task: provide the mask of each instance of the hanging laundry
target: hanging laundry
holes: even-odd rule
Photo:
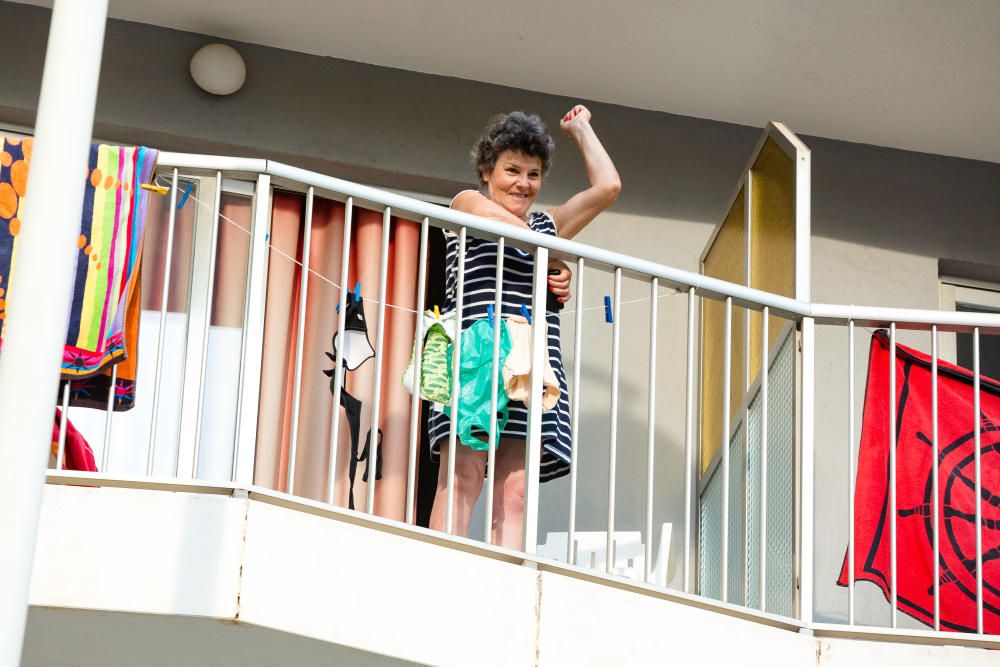
[[[422,396],[428,400],[439,403],[445,403],[451,401],[451,364],[450,347],[454,340],[454,329],[450,334],[442,323],[436,323],[431,326],[426,337],[422,354],[422,360],[420,384]]]
[[[114,367],[106,367],[98,373],[82,379],[62,380],[70,384],[70,405],[105,410],[107,406],[109,393],[113,391],[112,410],[117,411],[125,411],[131,409],[135,403],[136,375],[138,367],[138,347],[141,299],[141,269],[137,266],[131,295],[128,299],[124,332],[124,358]],[[114,383],[112,386],[112,375],[114,375]]]
[[[362,402],[352,395],[342,385],[340,397],[340,404],[344,409],[346,418],[348,423],[351,448],[349,463],[349,482],[348,509],[355,509],[354,490],[358,465],[361,461],[366,463],[363,481],[368,482],[370,437],[371,431],[366,436],[366,442],[363,450],[359,455],[360,422],[361,418]],[[376,452],[376,480],[381,479],[382,455],[382,433],[380,428],[378,434]],[[333,374],[335,369],[330,369],[323,372],[331,377],[331,394],[335,390]]]
[[[345,312],[345,322],[344,335],[340,336],[339,331],[334,334],[332,341],[333,353],[325,354],[335,365],[333,369],[322,370],[324,374],[331,378],[330,391],[334,395],[337,369],[341,363],[346,371],[355,371],[367,360],[375,356],[369,340],[363,305],[363,297],[356,295],[349,299]],[[348,505],[349,509],[355,509],[354,492],[358,463],[365,462],[366,466],[362,481],[367,482],[370,465],[370,430],[368,433],[363,451],[359,453],[360,426],[362,407],[362,402],[346,390],[346,376],[341,386],[340,404],[344,409],[348,424],[351,447],[349,463],[349,484]],[[381,479],[382,455],[382,433],[380,428],[377,433],[375,479]]]
[[[98,472],[94,455],[92,449],[83,434],[79,432],[67,416],[66,421],[66,432],[64,446],[64,462],[63,469],[68,470],[94,472]],[[62,412],[56,407],[51,439],[51,452],[53,457],[58,457],[58,444]]]
[[[421,398],[438,403],[450,402],[451,380],[450,358],[448,354],[448,347],[455,338],[455,314],[452,312],[441,315],[428,310],[423,315],[423,340],[419,342],[415,339],[410,361],[403,375],[403,385],[411,394],[415,391],[414,362],[418,350],[421,355],[421,369],[420,386]]]
[[[356,458],[357,463],[365,462],[366,466],[362,480],[367,483],[369,478],[370,465],[369,465],[371,430],[366,435],[366,439],[364,447],[362,451]],[[375,469],[377,480],[382,478],[382,445],[383,433],[379,428],[377,439],[378,440],[376,449],[377,453]],[[353,490],[354,476],[351,477],[352,500],[353,502]]]
[[[359,295],[348,298],[345,315],[345,325],[343,335],[339,331],[335,333],[332,342],[334,353],[340,355],[346,366],[347,370],[353,371],[360,367],[367,360],[374,357],[374,350],[369,339],[364,310],[364,298]]]
[[[520,316],[511,316],[505,319],[510,333],[511,350],[502,367],[504,387],[510,400],[523,402],[526,406],[530,405],[531,355],[531,327],[526,319]],[[543,411],[551,410],[558,402],[560,391],[558,380],[550,362],[546,345],[542,382],[542,403]]]
[[[934,524],[933,463],[934,428],[931,359],[925,354],[897,344],[895,365],[891,365],[889,338],[881,329],[872,336],[855,491],[855,537],[854,570],[856,579],[876,584],[891,601],[891,522],[895,519],[897,558],[897,608],[930,626],[934,618],[934,585],[933,528]],[[939,457],[937,517],[940,531],[940,617],[942,630],[977,632],[977,582],[976,533],[981,529],[983,550],[983,629],[988,635],[1000,632],[1000,503],[1000,382],[982,376],[979,415],[975,411],[972,371],[939,360],[938,391],[938,429]],[[982,523],[976,524],[975,461],[975,431],[980,433]],[[896,450],[896,516],[890,515],[890,446]],[[890,444],[890,401],[895,405],[896,441]],[[837,584],[848,586],[848,551]],[[895,396],[889,395],[889,371],[895,375]]]
[[[71,404],[105,409],[108,392],[114,391],[113,409],[126,410],[134,405],[135,357],[138,328],[138,281],[141,246],[149,193],[140,187],[151,180],[159,151],[143,147],[92,145],[86,174],[72,305],[62,365],[62,378],[74,382],[94,378],[71,388]],[[0,153],[0,289],[9,288],[10,280],[15,271],[28,174],[33,144],[32,139],[5,138]],[[114,388],[110,382],[110,367],[132,356],[133,364],[119,370]],[[2,335],[5,301],[0,297],[0,339]],[[104,380],[94,377],[106,372]]]
[[[496,420],[498,434],[504,429],[508,419],[508,398],[503,386],[502,378],[497,375],[497,412],[492,415],[490,409],[493,380],[493,328],[484,317],[462,332],[459,377],[458,415],[456,431],[461,443],[477,450],[484,450],[488,448],[486,440],[492,420]],[[500,333],[500,349],[499,364],[503,365],[511,350],[511,338],[506,322],[501,320]],[[450,361],[453,357],[453,346],[449,346],[446,358]],[[451,417],[451,405],[445,405],[442,412]]]

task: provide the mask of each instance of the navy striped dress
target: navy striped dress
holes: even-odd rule
[[[559,313],[547,312],[549,360],[560,385],[560,395],[555,408],[542,414],[542,448],[540,478],[544,482],[569,473],[571,452],[571,431],[566,377],[561,359]],[[487,307],[495,301],[495,288],[497,243],[467,236],[462,331],[481,319],[487,317]],[[505,247],[504,261],[502,307],[503,316],[519,315],[522,303],[530,309],[534,263],[534,255],[515,248]],[[446,266],[446,292],[445,311],[451,311],[455,309],[457,288],[458,236],[455,232],[445,231],[447,245]],[[451,422],[447,415],[431,409],[428,427],[433,461],[438,459],[442,443],[447,443]],[[528,413],[524,403],[512,400],[509,404],[509,419],[500,437],[526,440]],[[555,221],[547,212],[537,211],[530,214],[528,225],[535,231],[556,236]]]

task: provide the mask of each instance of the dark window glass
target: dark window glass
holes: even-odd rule
[[[988,335],[980,334],[980,370],[982,375],[1000,381],[1000,335]],[[957,357],[958,365],[968,369],[973,369],[973,334],[957,334]],[[955,309],[960,312],[985,313],[999,313],[999,310],[958,303]]]

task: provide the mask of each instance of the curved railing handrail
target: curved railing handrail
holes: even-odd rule
[[[164,152],[159,157],[159,167],[235,172],[250,174],[266,173],[275,178],[302,184],[354,199],[356,203],[367,203],[436,220],[448,228],[466,227],[477,236],[494,239],[504,237],[509,245],[524,247],[546,247],[557,256],[581,257],[590,263],[608,268],[621,268],[625,274],[632,273],[644,278],[657,277],[663,285],[684,291],[693,287],[698,295],[720,300],[731,297],[735,305],[757,310],[768,307],[772,314],[796,320],[809,315],[809,306],[805,302],[616,252],[510,225],[394,193],[270,160]]]
[[[938,310],[811,303],[783,296],[571,240],[550,236],[373,187],[270,160],[167,152],[162,152],[159,159],[160,167],[270,175],[275,178],[306,185],[366,203],[436,220],[449,229],[464,227],[474,231],[477,236],[495,239],[503,236],[508,244],[528,248],[537,246],[546,247],[557,256],[578,257],[604,268],[618,268],[643,278],[657,277],[663,285],[684,291],[694,288],[696,294],[718,300],[732,298],[735,305],[754,310],[769,307],[771,314],[795,320],[808,316],[826,324],[845,324],[851,320],[863,325],[880,326],[893,321],[906,328],[927,328],[937,325],[943,330],[979,327],[985,332],[1000,332],[1000,314],[962,312]]]
[[[1000,314],[893,307],[879,307],[838,304],[812,303],[809,308],[809,316],[814,318],[819,324],[847,324],[850,320],[859,325],[881,327],[895,321],[898,328],[917,329],[928,329],[932,326],[936,326],[942,331],[966,330],[970,328],[980,328],[982,333],[1000,333]]]

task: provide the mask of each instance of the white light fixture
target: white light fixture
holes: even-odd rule
[[[199,87],[208,92],[217,95],[227,95],[237,92],[243,85],[246,78],[246,68],[244,60],[235,49],[227,45],[219,43],[213,43],[200,48],[191,59],[190,68],[191,76]]]

